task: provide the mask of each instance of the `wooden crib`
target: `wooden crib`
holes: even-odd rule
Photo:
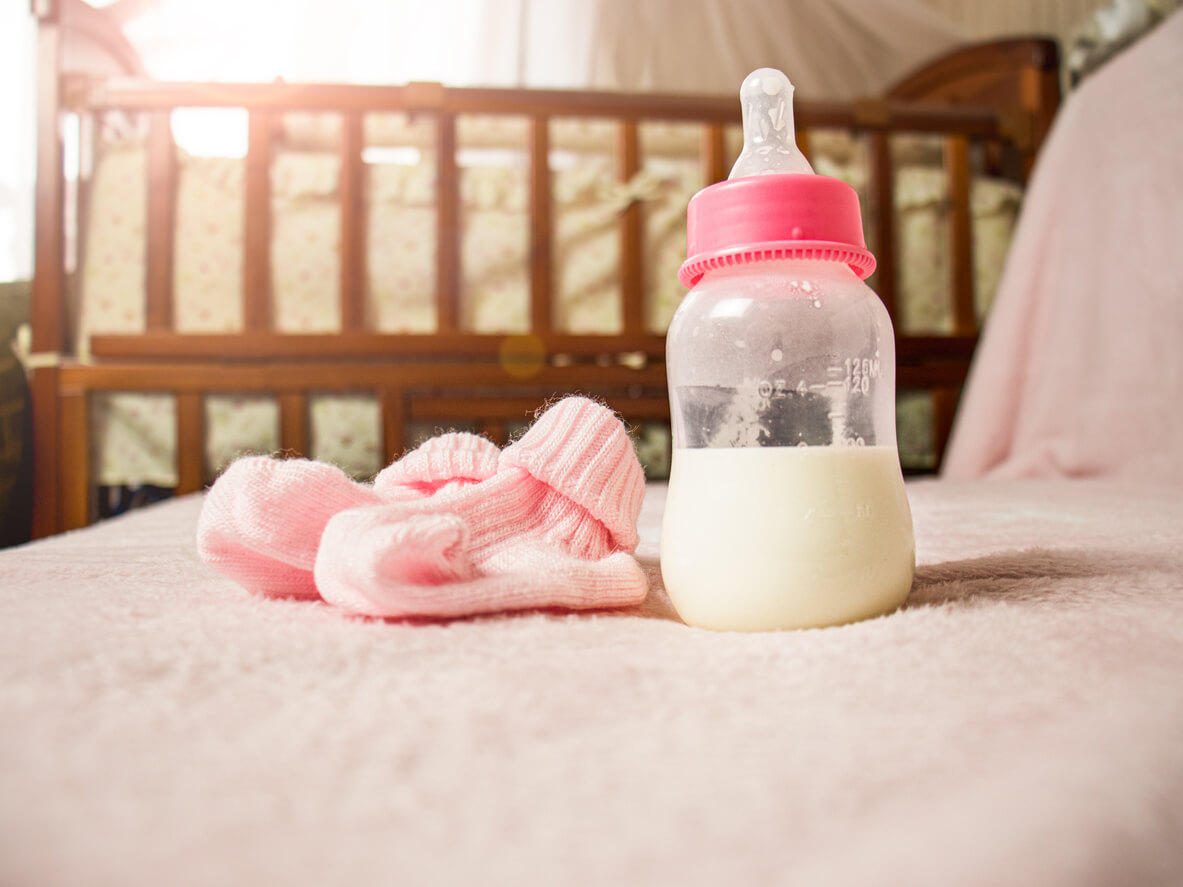
[[[381,457],[387,462],[405,450],[410,423],[465,420],[500,442],[510,426],[559,393],[579,391],[600,397],[631,421],[668,420],[663,333],[645,299],[646,262],[641,201],[626,199],[618,214],[620,327],[610,332],[572,332],[555,321],[555,212],[549,124],[558,117],[610,120],[615,128],[614,176],[626,184],[642,169],[640,129],[647,121],[685,122],[700,127],[702,180],[724,179],[729,165],[727,131],[739,125],[740,106],[734,97],[460,88],[421,83],[395,86],[165,83],[127,77],[94,77],[61,70],[59,51],[65,27],[53,3],[41,3],[40,16],[38,163],[32,370],[35,490],[34,535],[41,536],[89,524],[96,512],[91,453],[94,434],[87,404],[102,392],[161,392],[175,395],[176,493],[196,491],[206,483],[204,398],[211,393],[266,394],[278,403],[278,444],[285,453],[309,454],[309,397],[319,391],[371,391],[381,408]],[[943,139],[952,330],[946,334],[910,334],[897,323],[898,385],[932,392],[934,448],[939,460],[976,341],[970,202],[971,164],[1022,183],[1029,171],[1059,100],[1057,52],[1050,40],[1024,39],[971,47],[928,65],[880,99],[846,104],[797,102],[798,141],[809,156],[811,132],[825,129],[858,134],[869,148],[868,236],[879,263],[871,284],[895,316],[899,259],[896,252],[892,139],[902,133],[928,133]],[[87,214],[85,172],[74,193],[62,170],[62,120],[78,128],[84,155],[104,115],[120,112],[146,116],[146,229],[142,332],[78,335],[75,282],[66,272],[68,194],[75,220]],[[222,333],[178,332],[174,299],[178,164],[170,117],[175,108],[245,108],[250,123],[244,186],[241,330]],[[376,112],[405,112],[433,122],[435,183],[434,332],[392,333],[373,329],[367,310],[364,116]],[[511,333],[468,329],[460,303],[461,223],[456,127],[461,115],[502,115],[526,120],[528,167],[528,321]],[[293,112],[328,112],[340,116],[338,203],[340,248],[336,286],[337,331],[295,334],[277,330],[273,307],[271,163],[278,120]]]

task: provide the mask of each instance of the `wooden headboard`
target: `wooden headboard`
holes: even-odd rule
[[[887,91],[886,97],[895,100],[993,108],[1001,113],[1010,138],[1023,152],[1024,173],[1029,173],[1035,155],[1046,136],[1059,105],[1061,91],[1060,56],[1057,43],[1049,38],[1009,38],[959,49],[926,64],[905,77]]]

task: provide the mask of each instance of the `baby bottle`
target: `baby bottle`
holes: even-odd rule
[[[791,84],[779,70],[757,69],[742,85],[745,146],[728,179],[697,192],[688,207],[688,257],[678,276],[691,289],[672,319],[666,342],[674,451],[661,542],[661,569],[669,598],[687,624],[710,629],[752,631],[836,625],[889,612],[906,600],[914,573],[914,536],[895,439],[895,357],[892,325],[884,305],[863,281],[876,265],[864,242],[857,192],[843,181],[815,174],[795,143]]]

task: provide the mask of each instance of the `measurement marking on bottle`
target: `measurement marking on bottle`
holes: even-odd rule
[[[878,379],[881,375],[881,361],[877,358],[846,358],[844,362],[845,372],[845,378],[843,384],[846,390],[853,394],[868,394],[873,379]]]
[[[781,398],[785,397],[787,393],[786,382],[784,379],[776,379],[772,380],[761,380],[757,385],[757,395],[764,399]]]

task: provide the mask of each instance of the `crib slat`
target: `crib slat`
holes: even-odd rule
[[[702,161],[704,184],[709,185],[723,180],[727,175],[725,164],[725,150],[724,127],[720,124],[708,124],[703,127]]]
[[[812,155],[810,134],[808,130],[798,126],[795,132],[795,140],[799,149],[812,164]]]
[[[969,140],[964,135],[953,134],[944,138],[945,166],[949,199],[948,223],[954,327],[954,333],[960,335],[972,334],[977,327],[974,306],[974,287],[970,193]]]
[[[552,311],[552,298],[551,211],[552,199],[549,160],[549,118],[539,116],[530,119],[529,173],[530,179],[530,222],[531,226],[530,257],[531,333],[542,334],[550,332],[553,326]]]
[[[878,221],[877,239],[875,245],[877,268],[872,285],[891,316],[898,335],[901,331],[901,323],[896,312],[896,253],[895,230],[894,176],[889,135],[883,131],[876,131],[870,135],[870,155],[872,178],[873,215]]]
[[[365,170],[362,159],[364,146],[363,119],[360,113],[343,114],[340,148],[339,194],[340,208],[340,249],[339,308],[341,329],[345,331],[357,331],[365,328],[368,278],[366,265],[367,221],[365,198]]]
[[[272,115],[262,111],[251,111],[249,117],[248,151],[246,161],[243,274],[243,321],[245,331],[264,331],[271,329],[271,273],[270,260],[271,228],[271,187],[270,176]]]
[[[1060,86],[1059,67],[1055,62],[1056,54],[1054,48],[1050,52],[1044,51],[1044,64],[1032,64],[1024,67],[1020,74],[1020,102],[1023,112],[1025,134],[1015,139],[1021,158],[1023,180],[1027,181],[1030,177],[1039,148],[1047,137],[1053,118],[1053,112],[1060,103]]]
[[[638,202],[634,202],[620,212],[619,228],[620,246],[620,264],[623,332],[627,334],[639,334],[644,332],[645,318],[642,247],[642,225],[641,208]],[[616,173],[619,181],[627,182],[640,170],[639,141],[638,128],[635,121],[627,120],[619,123],[617,133],[616,156]]]
[[[199,392],[176,393],[177,475],[176,495],[181,495],[199,490],[204,486],[204,395]]]
[[[941,387],[934,389],[932,393],[933,407],[933,425],[932,430],[934,453],[934,469],[939,469],[951,433],[960,390],[956,388]]]
[[[455,118],[452,114],[440,113],[438,119],[436,150],[437,253],[436,278],[437,332],[453,332],[459,329],[460,254],[459,249],[460,227],[459,177],[455,154],[456,149]]]
[[[30,380],[32,435],[33,453],[38,454],[33,460],[33,484],[35,492],[32,509],[32,538],[41,538],[61,531],[61,496],[62,473],[59,469],[62,457],[59,447],[61,439],[61,422],[58,398],[59,367],[49,366],[34,368]]]
[[[88,399],[85,391],[62,391],[60,405],[61,437],[60,442],[62,509],[62,529],[67,530],[81,528],[90,523],[92,494],[90,471],[90,451],[88,409]]]
[[[508,442],[508,433],[506,421],[499,419],[485,418],[480,421],[480,429],[481,433],[499,447],[504,447]]]
[[[146,328],[155,331],[172,330],[174,322],[173,299],[173,269],[177,180],[177,161],[168,112],[162,111],[151,114],[148,144],[147,169],[147,223],[146,240],[147,256],[146,279]]]
[[[379,398],[382,421],[382,438],[383,466],[389,465],[403,454],[405,447],[405,422],[406,418],[405,399],[403,392],[396,388],[385,388],[380,393]]]
[[[280,447],[288,455],[295,457],[306,457],[310,454],[309,437],[308,403],[306,394],[302,392],[286,392],[278,396],[280,416]]]

